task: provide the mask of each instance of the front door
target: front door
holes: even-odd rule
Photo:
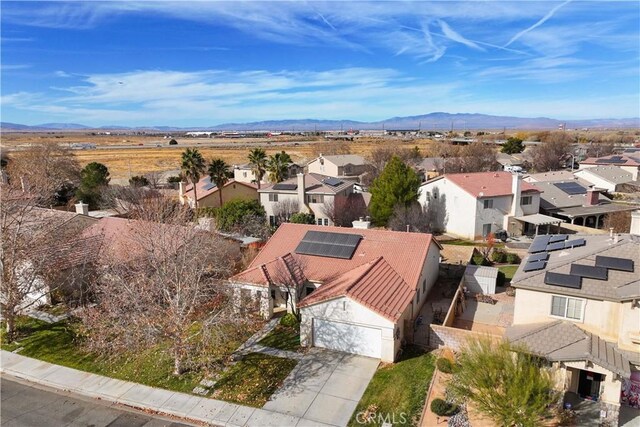
[[[578,387],[578,393],[580,397],[587,399],[593,400],[597,400],[599,396],[600,388],[600,382],[601,384],[603,375],[596,373],[590,371],[580,370],[579,382]]]

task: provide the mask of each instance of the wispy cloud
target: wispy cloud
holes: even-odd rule
[[[30,64],[0,64],[0,70],[3,71],[13,71],[27,69],[32,67],[32,65]]]
[[[464,37],[455,31],[443,20],[438,21],[444,35],[451,40],[458,43],[465,45],[474,49],[481,50],[486,50],[481,47],[475,42],[468,39]]]
[[[521,31],[514,36],[508,41],[504,47],[507,47],[524,35],[533,30],[537,28],[553,17],[557,11],[572,1],[573,0],[566,0],[566,1],[558,5],[553,8],[543,17],[535,23],[529,27]]]

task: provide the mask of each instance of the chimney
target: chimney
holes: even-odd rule
[[[298,203],[300,212],[305,212],[306,210],[305,208],[306,204],[305,195],[306,191],[305,184],[305,177],[304,173],[297,173],[297,185]]]
[[[599,204],[599,190],[593,187],[591,187],[587,190],[586,195],[586,199],[584,205],[585,206],[594,206]]]
[[[521,188],[522,176],[518,173],[512,173],[512,191],[513,197],[510,215],[513,216],[523,216],[523,211],[521,207]]]
[[[370,229],[371,227],[371,222],[367,219],[368,220],[363,220],[361,216],[359,219],[352,222],[353,228],[356,229]]]
[[[88,215],[89,211],[89,205],[84,203],[81,201],[79,201],[75,206],[76,213],[84,215]]]
[[[631,217],[630,234],[638,236],[640,236],[640,210],[636,210],[631,212]]]

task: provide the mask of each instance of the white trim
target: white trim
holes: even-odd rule
[[[549,311],[549,316],[553,318],[570,321],[578,323],[584,323],[584,317],[586,306],[587,299],[579,298],[571,296],[556,294],[551,294],[550,304]],[[568,317],[566,315],[568,308],[568,303],[569,299],[577,300],[581,302],[581,311],[579,319]],[[553,298],[555,297],[562,298],[566,298],[565,312],[565,316],[560,316],[552,314],[553,306]]]

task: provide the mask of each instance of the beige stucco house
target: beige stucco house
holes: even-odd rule
[[[332,177],[357,179],[363,174],[367,172],[369,166],[368,163],[362,156],[350,154],[338,155],[326,155],[320,154],[319,157],[310,162],[307,166],[308,172]]]
[[[429,234],[397,232],[384,230],[328,227],[283,223],[247,269],[229,280],[238,296],[254,301],[264,317],[270,318],[275,310],[298,308],[301,316],[300,336],[302,345],[322,347],[381,359],[388,362],[394,361],[406,336],[437,279],[441,245]]]
[[[222,203],[232,200],[242,199],[243,200],[258,200],[257,185],[246,182],[241,182],[231,179],[222,187]],[[208,207],[220,207],[220,197],[218,188],[211,180],[209,176],[205,176],[197,183],[196,192],[199,208]],[[184,183],[180,183],[179,194],[180,202],[183,204],[187,203],[191,208],[195,207],[193,185],[190,184],[185,187]]]
[[[514,342],[525,344],[530,351],[546,358],[558,368],[558,387],[565,392],[574,393],[582,398],[598,401],[607,418],[617,421],[621,403],[627,402],[620,394],[630,390],[632,374],[640,370],[640,271],[638,265],[640,258],[640,237],[628,234],[613,236],[601,235],[570,236],[554,235],[555,250],[547,251],[552,246],[541,246],[524,260],[512,280],[512,286],[516,288],[513,326],[507,330],[507,337]]]

